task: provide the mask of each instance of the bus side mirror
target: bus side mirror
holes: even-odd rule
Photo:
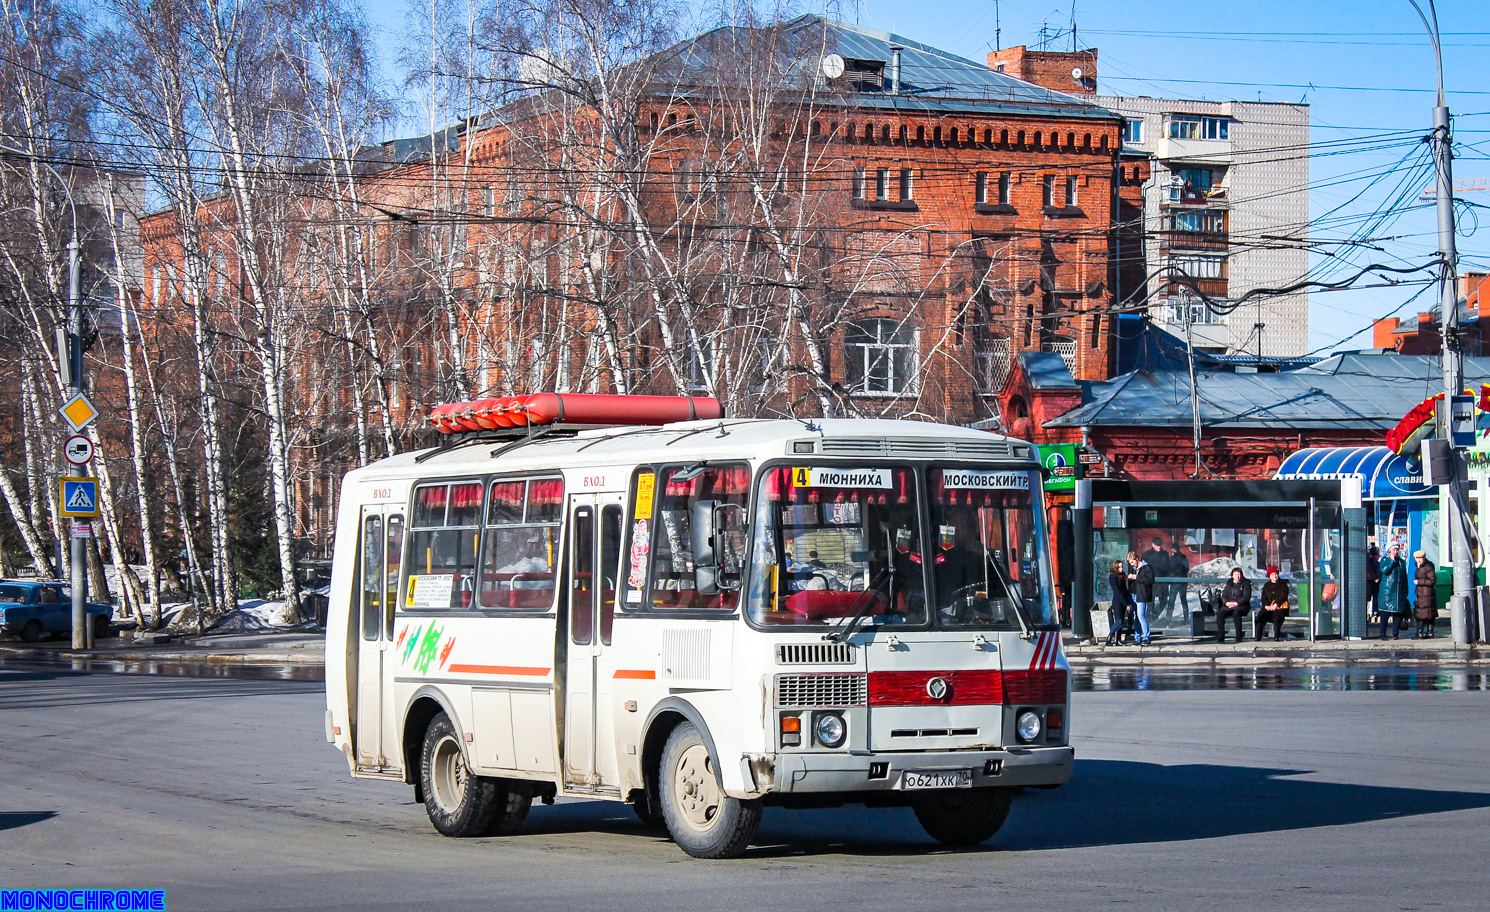
[[[694,503],[691,517],[691,534],[696,586],[701,595],[712,595],[724,590],[734,590],[740,588],[743,547],[744,508],[740,505],[701,500]]]

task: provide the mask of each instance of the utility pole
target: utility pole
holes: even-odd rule
[[[71,217],[71,235],[67,245],[69,292],[65,339],[67,350],[58,352],[59,366],[63,372],[63,380],[71,397],[84,392],[83,368],[84,322],[81,298],[81,246],[78,228],[77,209],[71,186],[51,164],[31,152],[8,146],[0,146],[0,151],[27,159],[49,170],[61,186],[68,200]],[[86,558],[87,540],[72,536],[69,529],[72,647],[76,649],[92,648],[92,626],[88,622],[86,610],[87,590]],[[70,474],[68,465],[64,465],[64,473]]]
[[[1439,412],[1439,433],[1451,446],[1453,473],[1446,501],[1444,532],[1449,538],[1453,575],[1453,594],[1450,604],[1452,634],[1456,642],[1467,643],[1469,639],[1468,619],[1474,576],[1466,516],[1462,506],[1467,501],[1463,460],[1453,443],[1451,407],[1454,398],[1463,394],[1464,380],[1457,325],[1456,232],[1453,194],[1451,120],[1444,90],[1443,69],[1439,29],[1433,0],[1428,0],[1429,15],[1425,15],[1415,0],[1410,0],[1428,31],[1434,49],[1437,79],[1436,105],[1433,112],[1433,141],[1435,161],[1441,297],[1440,308],[1442,371],[1445,396]]]
[[[84,323],[81,302],[81,247],[74,221],[73,233],[68,245],[69,263],[69,293],[67,326],[70,396],[84,393],[83,370],[84,363],[83,352]],[[87,586],[86,559],[87,539],[69,534],[71,553],[70,577],[72,645],[74,649],[91,649],[92,627],[89,623],[86,610]]]
[[[1196,464],[1194,478],[1200,478],[1203,469],[1201,416],[1197,385],[1195,352],[1193,342],[1194,303],[1195,299],[1187,289],[1182,298],[1182,315],[1186,336],[1188,377],[1192,414],[1192,441]],[[1207,306],[1203,301],[1202,306]]]

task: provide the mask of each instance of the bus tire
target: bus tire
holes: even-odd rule
[[[426,730],[420,755],[420,777],[426,811],[436,830],[445,836],[461,838],[486,835],[495,824],[505,790],[494,780],[473,775],[467,765],[458,734],[448,716],[443,711],[434,717]]]
[[[499,791],[492,820],[486,835],[497,836],[507,836],[517,832],[525,823],[531,807],[532,796],[525,784],[503,780],[485,780],[495,783]]]
[[[726,795],[720,786],[713,757],[699,730],[690,722],[683,722],[670,732],[661,757],[659,782],[664,819],[669,833],[680,848],[693,857],[713,859],[736,857],[745,851],[759,828],[762,807],[758,801],[736,799]]]
[[[1003,788],[976,788],[931,792],[917,798],[913,804],[915,815],[927,834],[944,845],[967,846],[980,844],[995,835],[1007,819],[1012,803],[1011,791]]]

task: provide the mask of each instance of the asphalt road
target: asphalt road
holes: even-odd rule
[[[1483,761],[1490,753],[1490,692],[1137,691],[1078,694],[1073,712],[1078,756],[1076,779],[1058,791],[1025,793],[1003,831],[978,851],[948,851],[929,841],[905,810],[768,811],[756,847],[742,860],[692,861],[619,804],[580,801],[535,808],[525,833],[507,839],[451,840],[435,835],[408,787],[350,779],[341,757],[323,741],[319,683],[82,673],[9,665],[0,669],[0,887],[165,887],[169,909],[528,910],[810,910],[1086,909],[1118,903],[1145,910],[1490,908],[1490,788]]]

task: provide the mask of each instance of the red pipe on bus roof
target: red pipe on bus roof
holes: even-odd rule
[[[442,433],[456,433],[475,430],[558,423],[604,425],[657,425],[690,420],[711,420],[721,418],[724,410],[718,400],[711,397],[629,396],[622,395],[541,393],[520,397],[500,397],[436,405],[430,412],[430,422]]]

